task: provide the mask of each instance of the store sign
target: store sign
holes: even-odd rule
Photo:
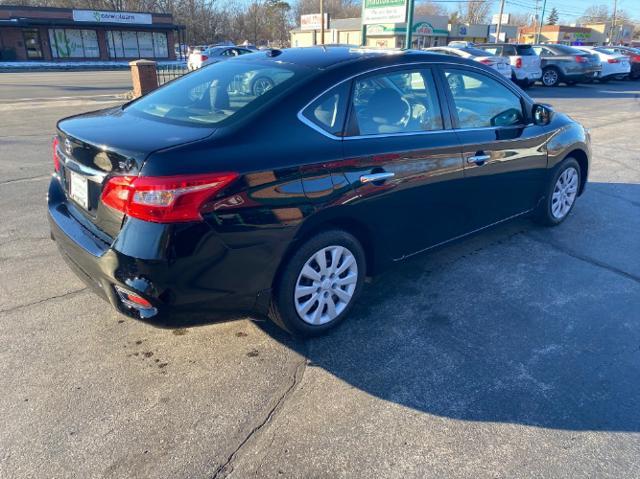
[[[308,14],[306,15],[302,15],[300,24],[301,26],[301,30],[321,30],[322,27],[321,22],[321,14]],[[329,17],[326,12],[324,15],[324,29],[327,30],[329,29]]]
[[[362,22],[364,25],[385,23],[405,23],[407,16],[407,0],[364,0],[363,3]]]
[[[111,11],[76,10],[73,10],[73,20],[79,22],[95,22],[114,23],[137,24],[152,24],[152,15],[144,13],[119,12]]]
[[[406,25],[386,24],[375,24],[367,27],[367,34],[371,36],[380,35],[404,35],[406,32]],[[413,24],[412,32],[417,35],[434,36],[444,36],[448,34],[448,30],[435,29],[432,24],[428,22],[419,22]]]

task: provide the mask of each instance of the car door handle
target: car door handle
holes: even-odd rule
[[[479,155],[474,155],[467,158],[467,163],[483,164],[491,159],[490,155],[486,154],[477,154]]]
[[[381,182],[391,178],[395,176],[395,173],[391,172],[383,172],[379,173],[373,173],[360,176],[360,183],[372,183]]]

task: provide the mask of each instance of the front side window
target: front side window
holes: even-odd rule
[[[360,135],[372,135],[419,132],[443,129],[441,113],[433,80],[430,70],[413,70],[380,74],[365,77],[355,80],[352,98],[352,107],[355,120]]]
[[[343,82],[322,95],[308,106],[303,112],[303,115],[310,121],[328,133],[338,136],[342,134],[346,110],[350,87],[350,82]]]
[[[496,80],[483,74],[464,70],[452,69],[444,69],[445,74],[453,99],[458,119],[459,128],[476,128],[509,126],[523,124],[524,119],[520,97]]]
[[[272,99],[294,82],[308,75],[309,71],[302,67],[266,64],[258,62],[249,62],[234,59],[213,64],[182,77],[132,103],[126,110],[146,117],[173,123],[206,126],[218,126],[227,120],[236,119],[243,115],[249,114]]]

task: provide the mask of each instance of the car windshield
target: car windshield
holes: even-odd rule
[[[532,47],[529,45],[516,45],[517,55],[524,56],[535,56],[536,54]]]
[[[477,48],[467,47],[463,47],[465,48],[459,48],[459,50],[463,51],[473,56],[487,56],[487,51]]]
[[[238,59],[233,59],[205,67],[188,74],[141,98],[128,106],[125,110],[145,117],[172,123],[206,126],[221,126],[249,113],[266,104],[296,81],[308,75],[311,70],[301,67],[256,61],[251,62]]]

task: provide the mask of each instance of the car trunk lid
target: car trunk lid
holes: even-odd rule
[[[69,210],[77,219],[85,224],[89,224],[92,230],[106,241],[115,237],[122,226],[123,214],[104,205],[100,200],[103,188],[109,177],[123,175],[138,175],[148,155],[155,151],[205,138],[212,134],[212,128],[181,125],[151,120],[128,112],[119,107],[60,120],[58,124],[58,155],[61,161],[60,175],[67,197]],[[123,121],[123,116],[129,116],[128,121]]]

